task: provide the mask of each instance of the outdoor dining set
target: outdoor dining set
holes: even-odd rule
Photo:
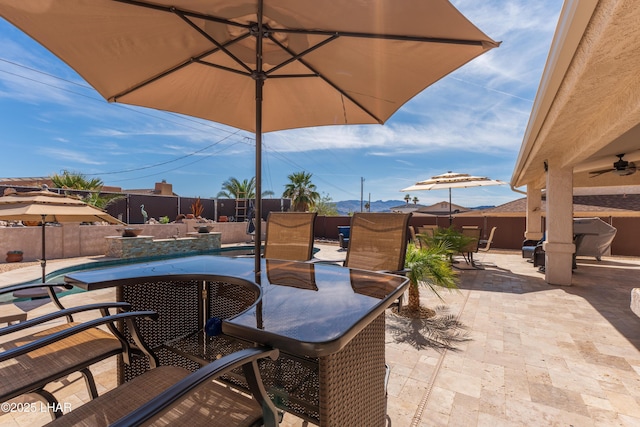
[[[59,311],[0,329],[1,337],[21,331],[20,337],[2,344],[0,375],[12,380],[2,381],[0,398],[3,402],[25,393],[34,393],[57,409],[55,397],[43,387],[73,372],[82,372],[93,400],[68,413],[53,410],[53,425],[72,425],[80,421],[96,425],[131,425],[151,419],[161,423],[187,416],[196,424],[199,419],[219,425],[249,425],[259,418],[266,425],[276,425],[283,411],[318,425],[384,425],[386,413],[385,310],[397,302],[408,286],[407,279],[397,272],[404,263],[410,214],[362,213],[352,217],[350,244],[344,266],[312,259],[314,213],[271,213],[267,222],[267,237],[258,282],[253,271],[253,257],[233,257],[202,255],[70,273],[65,276],[66,286],[76,286],[87,291],[115,287],[118,297],[111,303],[65,308],[58,299]],[[88,366],[118,354],[118,387],[99,397]],[[37,333],[29,330],[51,319],[69,317],[68,322]],[[73,322],[72,315],[89,310],[98,310],[102,315],[83,323]],[[2,293],[43,285],[39,283],[2,288]]]
[[[194,426],[204,417],[210,425],[251,425],[260,417],[265,425],[278,424],[277,411],[285,411],[322,426],[343,425],[382,426],[385,422],[385,408],[384,311],[397,302],[409,283],[397,273],[404,268],[409,214],[354,214],[344,266],[311,262],[313,214],[288,214],[279,232],[276,214],[269,217],[263,258],[260,239],[255,239],[254,259],[200,256],[67,275],[66,282],[87,290],[117,287],[117,301],[101,305],[69,308],[0,329],[0,337],[19,332],[23,335],[2,345],[0,401],[34,392],[50,403],[56,398],[42,388],[49,382],[73,372],[84,373],[92,401],[54,420],[57,426],[84,421],[91,425],[135,425],[151,420],[164,425],[181,416]],[[184,0],[177,8],[173,1],[68,1],[35,5],[13,0],[0,0],[0,16],[35,39],[77,72],[108,101],[160,109],[222,123],[255,134],[255,218],[262,218],[262,132],[326,125],[381,124],[416,94],[467,62],[499,46],[446,0],[395,2],[387,0],[368,2],[334,1],[330,7],[314,0],[208,2]],[[99,398],[88,366],[118,353],[120,386]],[[32,334],[28,329],[57,317],[68,317],[69,323]],[[80,324],[72,322],[73,313],[98,309],[102,317]],[[256,221],[255,236],[261,236],[261,221]],[[294,221],[295,215],[307,215],[306,221]]]

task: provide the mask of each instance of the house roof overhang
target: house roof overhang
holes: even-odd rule
[[[625,153],[625,160],[635,162],[640,169],[640,80],[637,76],[640,67],[640,25],[640,10],[634,0],[566,0],[561,13],[550,51],[511,180],[512,188],[526,186],[545,188],[545,167],[552,162],[554,167],[573,169],[575,187],[586,186],[590,187],[640,184],[640,173],[624,176],[608,173],[594,177],[589,172],[613,167],[617,154]]]

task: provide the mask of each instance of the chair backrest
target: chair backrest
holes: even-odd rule
[[[311,260],[313,253],[314,224],[317,213],[295,212],[272,212],[268,215],[266,230],[266,238],[264,256],[267,259],[276,259],[302,261]]]
[[[477,252],[480,238],[481,234],[481,229],[476,227],[472,228],[467,228],[463,227],[462,232],[463,235],[474,239],[471,241],[460,250],[460,252],[464,253]]]
[[[418,226],[416,230],[418,234],[426,234],[430,237],[434,237],[433,236],[438,227],[437,225],[425,225],[421,226]]]
[[[478,249],[485,252],[489,251],[497,227],[494,226],[491,230],[488,238],[485,243],[484,247]]]
[[[411,242],[418,248],[422,248],[422,243],[420,239],[418,239],[415,229],[418,227],[410,226],[409,225],[409,230]]]
[[[411,214],[389,213],[354,213],[351,222],[350,240],[345,262],[346,267],[377,271],[399,271],[403,269],[406,253],[406,248],[408,241],[408,224]]]

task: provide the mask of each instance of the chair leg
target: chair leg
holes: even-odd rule
[[[56,398],[49,392],[43,389],[38,390],[31,393],[36,395],[47,404],[47,407],[50,413],[53,420],[54,420],[64,415],[61,409],[61,406]]]
[[[93,376],[90,371],[89,368],[85,368],[79,371],[82,374],[86,384],[90,397],[92,400],[98,397],[98,393],[97,390]]]

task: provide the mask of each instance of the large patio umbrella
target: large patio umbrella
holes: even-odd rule
[[[375,0],[367,1],[339,0],[328,2],[313,0],[169,0],[140,1],[128,0],[68,0],[33,2],[21,0],[0,0],[0,15],[35,39],[72,67],[109,101],[145,106],[199,117],[254,132],[256,139],[256,218],[261,219],[261,149],[263,132],[320,125],[383,123],[408,100],[439,79],[476,57],[499,45],[471,23],[446,0]],[[256,272],[258,279],[260,238],[256,238]],[[256,224],[256,235],[261,236],[260,220]]]
[[[80,200],[63,195],[48,191],[34,191],[22,193],[13,193],[0,197],[0,220],[15,220],[40,222],[42,227],[42,257],[41,261],[42,271],[42,281],[45,282],[46,264],[45,226],[47,222],[106,222],[112,224],[125,224],[103,211],[87,204]]]
[[[452,188],[462,188],[486,186],[501,185],[505,185],[506,182],[490,179],[486,177],[474,176],[467,174],[448,171],[447,173],[435,176],[431,178],[417,183],[409,187],[399,190],[404,192],[415,191],[440,190],[445,189],[449,189],[449,223],[452,224],[451,191]]]

